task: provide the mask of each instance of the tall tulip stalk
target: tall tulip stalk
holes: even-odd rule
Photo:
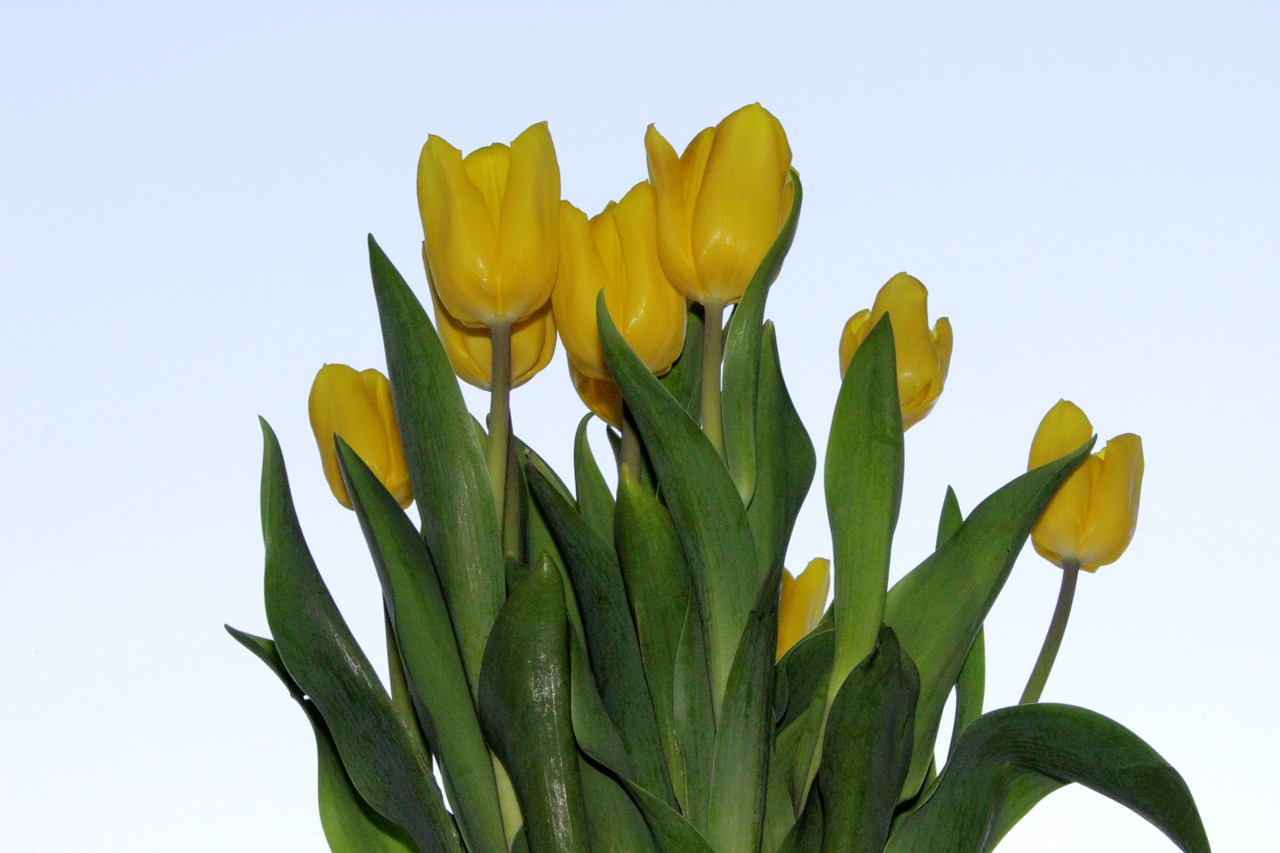
[[[1052,409],[1033,440],[1029,469],[965,513],[948,489],[932,554],[890,587],[887,573],[903,484],[904,431],[935,409],[952,361],[952,329],[946,318],[929,328],[924,284],[900,273],[849,323],[839,347],[842,376],[822,472],[832,551],[793,577],[783,566],[795,521],[818,468],[813,445],[785,386],[767,301],[796,231],[804,193],[780,123],[754,104],[698,135],[680,158],[652,126],[644,139],[650,177],[592,219],[559,198],[559,169],[545,124],[466,156],[433,135],[418,168],[426,279],[415,292],[370,235],[368,253],[389,374],[326,365],[312,390],[311,417],[330,488],[360,523],[384,597],[391,678],[390,693],[351,634],[314,564],[295,512],[280,446],[265,420],[261,497],[268,637],[227,629],[278,676],[311,722],[317,745],[321,826],[333,851],[796,853],[839,851],[986,853],[1043,796],[1074,781],[1130,807],[1186,852],[1210,847],[1187,784],[1153,749],[1117,722],[1080,707],[1038,701],[1063,634],[1078,573],[1117,560],[1134,532],[1142,466],[1140,441],[1120,435],[1095,456],[1089,420],[1067,402]],[[983,624],[1028,538],[1065,573],[1058,611],[1021,703],[985,695]],[[574,434],[572,489],[523,441],[510,419],[506,395],[550,360],[559,328],[572,382],[585,404],[612,426],[617,486],[611,488],[588,441],[589,413]],[[457,379],[493,390],[487,431],[466,408]],[[950,742],[937,742],[944,709],[955,696]],[[418,525],[403,510],[416,501]]]

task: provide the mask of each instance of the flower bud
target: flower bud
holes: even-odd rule
[[[492,334],[487,326],[466,326],[448,312],[429,274],[429,282],[438,333],[454,371],[461,380],[488,391],[492,381]],[[556,332],[549,300],[532,314],[515,323],[511,328],[511,387],[515,388],[525,383],[548,364],[555,350]]]
[[[1128,546],[1135,531],[1144,465],[1141,439],[1135,434],[1123,434],[1111,439],[1101,451],[1090,456],[1058,490],[1032,531],[1033,546],[1040,555],[1060,566],[1070,561],[1091,572],[1118,559]],[[1060,400],[1043,419],[1033,440],[1028,465],[1029,470],[1060,458],[1083,445],[1093,434],[1092,426],[1083,412],[1069,401]]]
[[[784,568],[781,583],[776,659],[780,659],[790,648],[817,626],[825,611],[830,585],[829,560],[821,558],[812,559],[800,576],[794,578]]]
[[[348,509],[353,508],[339,465],[334,439],[335,435],[341,436],[403,508],[413,501],[413,493],[393,406],[389,381],[376,369],[357,371],[344,364],[326,364],[318,372],[312,386],[308,403],[310,421],[317,443],[325,475],[336,499]]]
[[[919,280],[905,273],[899,273],[889,280],[878,292],[871,310],[861,310],[848,320],[842,334],[839,352],[842,378],[846,371],[854,353],[884,314],[889,313],[894,335],[899,396],[904,430],[919,422],[931,411],[943,389],[952,353],[952,330],[948,318],[939,318],[932,331],[928,327],[927,290]]]
[[[649,177],[656,193],[659,255],[669,280],[692,301],[724,305],[737,303],[790,213],[793,189],[789,175],[791,152],[784,130],[776,118],[757,103],[745,106],[696,136],[678,159],[673,148],[651,124],[645,138]]]
[[[418,200],[425,238],[427,262],[440,299],[450,315],[466,326],[515,323],[531,315],[546,303],[555,281],[559,246],[560,175],[551,138],[545,122],[532,125],[508,146],[497,143],[474,151],[464,159],[460,151],[432,134],[422,149],[418,170]]]
[[[584,213],[568,202],[562,202],[560,221],[561,236],[560,265],[551,300],[556,326],[570,361],[587,377],[604,380],[610,376],[599,338],[596,308],[598,294],[603,290],[607,310],[622,336],[650,370],[661,376],[679,356],[683,346],[687,308],[686,298],[671,285],[663,271],[657,253],[656,220],[652,187],[645,181],[634,186],[618,203],[610,203],[589,222]]]

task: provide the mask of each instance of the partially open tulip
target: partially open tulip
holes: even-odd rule
[[[791,151],[784,131],[777,119],[757,103],[736,110],[715,127],[701,131],[678,158],[673,147],[650,125],[645,138],[649,176],[657,195],[658,241],[661,262],[671,282],[692,301],[724,305],[737,303],[790,213],[793,189],[789,174]]]
[[[599,338],[596,308],[598,295],[603,289],[606,308],[622,336],[651,371],[661,376],[679,356],[684,342],[687,300],[668,280],[658,259],[653,189],[646,181],[634,186],[618,203],[610,203],[589,222],[585,214],[568,202],[562,202],[560,221],[561,244],[559,273],[551,298],[556,326],[570,361],[580,373],[595,379],[611,378]]]
[[[1135,531],[1144,463],[1141,440],[1137,435],[1123,434],[1111,439],[1101,451],[1090,456],[1059,489],[1032,531],[1033,545],[1039,554],[1059,566],[1070,560],[1089,572],[1116,561],[1128,546]],[[1061,399],[1041,422],[1033,441],[1028,464],[1030,470],[1064,456],[1084,444],[1094,434],[1089,420],[1076,405]]]
[[[780,659],[783,654],[817,626],[825,611],[830,585],[829,559],[817,558],[812,560],[801,574],[794,578],[784,569],[781,582],[776,658]]]
[[[872,309],[859,311],[846,322],[840,344],[840,362],[842,378],[855,352],[883,315],[890,314],[895,342],[899,397],[904,430],[919,422],[932,410],[943,389],[952,353],[952,330],[948,318],[939,318],[932,330],[928,327],[927,290],[919,280],[905,273],[899,273],[889,280],[877,294]]]
[[[429,282],[438,333],[455,373],[464,381],[481,389],[490,390],[492,377],[492,334],[486,326],[467,326],[448,313],[430,277]],[[547,365],[555,351],[556,331],[551,306],[549,301],[531,315],[520,320],[511,327],[511,388],[519,387]]]
[[[344,364],[326,364],[318,372],[312,386],[308,403],[310,422],[318,445],[324,472],[334,495],[343,506],[352,509],[352,503],[340,471],[334,440],[335,435],[341,436],[401,505],[406,508],[414,498],[393,406],[389,381],[376,369],[358,371]]]
[[[560,174],[551,138],[545,122],[530,126],[508,146],[498,143],[474,151],[464,159],[459,151],[437,136],[430,135],[422,150],[418,168],[418,200],[425,238],[427,261],[441,301],[451,316],[466,326],[512,324],[530,316],[547,302],[555,281],[559,247]]]

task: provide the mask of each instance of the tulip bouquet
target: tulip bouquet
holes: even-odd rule
[[[839,351],[843,374],[824,462],[823,484],[834,552],[793,578],[782,565],[794,523],[818,467],[812,443],[789,398],[765,304],[796,230],[803,194],[782,126],[757,104],[698,134],[681,156],[652,126],[645,137],[649,177],[592,219],[560,198],[559,170],[546,124],[467,156],[433,135],[423,149],[418,176],[426,281],[436,322],[371,236],[368,247],[389,375],[329,364],[317,375],[309,408],[328,482],[363,530],[385,603],[389,690],[355,641],[314,565],[294,510],[280,446],[266,422],[261,494],[268,638],[227,629],[275,672],[307,715],[318,743],[320,818],[333,851],[939,851],[988,851],[1047,793],[1075,781],[1127,805],[1188,852],[1210,849],[1185,782],[1151,747],[1118,723],[1079,707],[1037,702],[1063,632],[1078,573],[1115,560],[1132,537],[1143,461],[1137,437],[1123,435],[1092,456],[1092,428],[1078,408],[1062,402],[1047,416],[1032,446],[1029,469],[965,514],[950,490],[942,505],[935,552],[890,588],[888,559],[902,491],[904,433],[937,403],[951,359],[951,324],[928,327],[924,285],[902,273],[848,323]],[[1022,703],[984,713],[984,621],[1027,538],[1063,569],[1063,595]],[[590,411],[575,433],[571,489],[511,427],[510,392],[549,362],[557,337],[564,343],[572,383]],[[456,377],[491,391],[486,426],[466,409]],[[593,416],[607,422],[614,458],[602,466],[587,441]],[[956,696],[949,744],[937,744],[947,700]],[[602,472],[616,466],[616,490]],[[420,524],[404,511],[415,500]]]

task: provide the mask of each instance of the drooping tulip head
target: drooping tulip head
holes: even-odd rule
[[[877,294],[872,309],[859,311],[846,322],[840,344],[841,376],[845,374],[853,355],[882,316],[889,313],[894,335],[899,396],[904,430],[923,419],[933,408],[944,387],[952,352],[952,330],[948,318],[939,318],[932,330],[928,327],[927,290],[919,280],[905,273],[899,273],[889,280]]]
[[[1070,560],[1089,572],[1115,562],[1127,548],[1135,532],[1144,464],[1141,439],[1135,434],[1123,434],[1111,439],[1102,450],[1086,459],[1057,492],[1033,529],[1032,543],[1039,554],[1060,567]],[[1083,412],[1071,402],[1062,399],[1046,415],[1036,432],[1029,458],[1029,470],[1059,458],[1082,446],[1093,434],[1092,426]]]
[[[357,371],[344,364],[326,364],[318,372],[312,386],[308,402],[309,416],[320,454],[326,478],[336,499],[349,510],[353,508],[339,465],[334,440],[335,435],[341,436],[402,506],[407,507],[414,498],[394,410],[389,380],[376,369]]]

